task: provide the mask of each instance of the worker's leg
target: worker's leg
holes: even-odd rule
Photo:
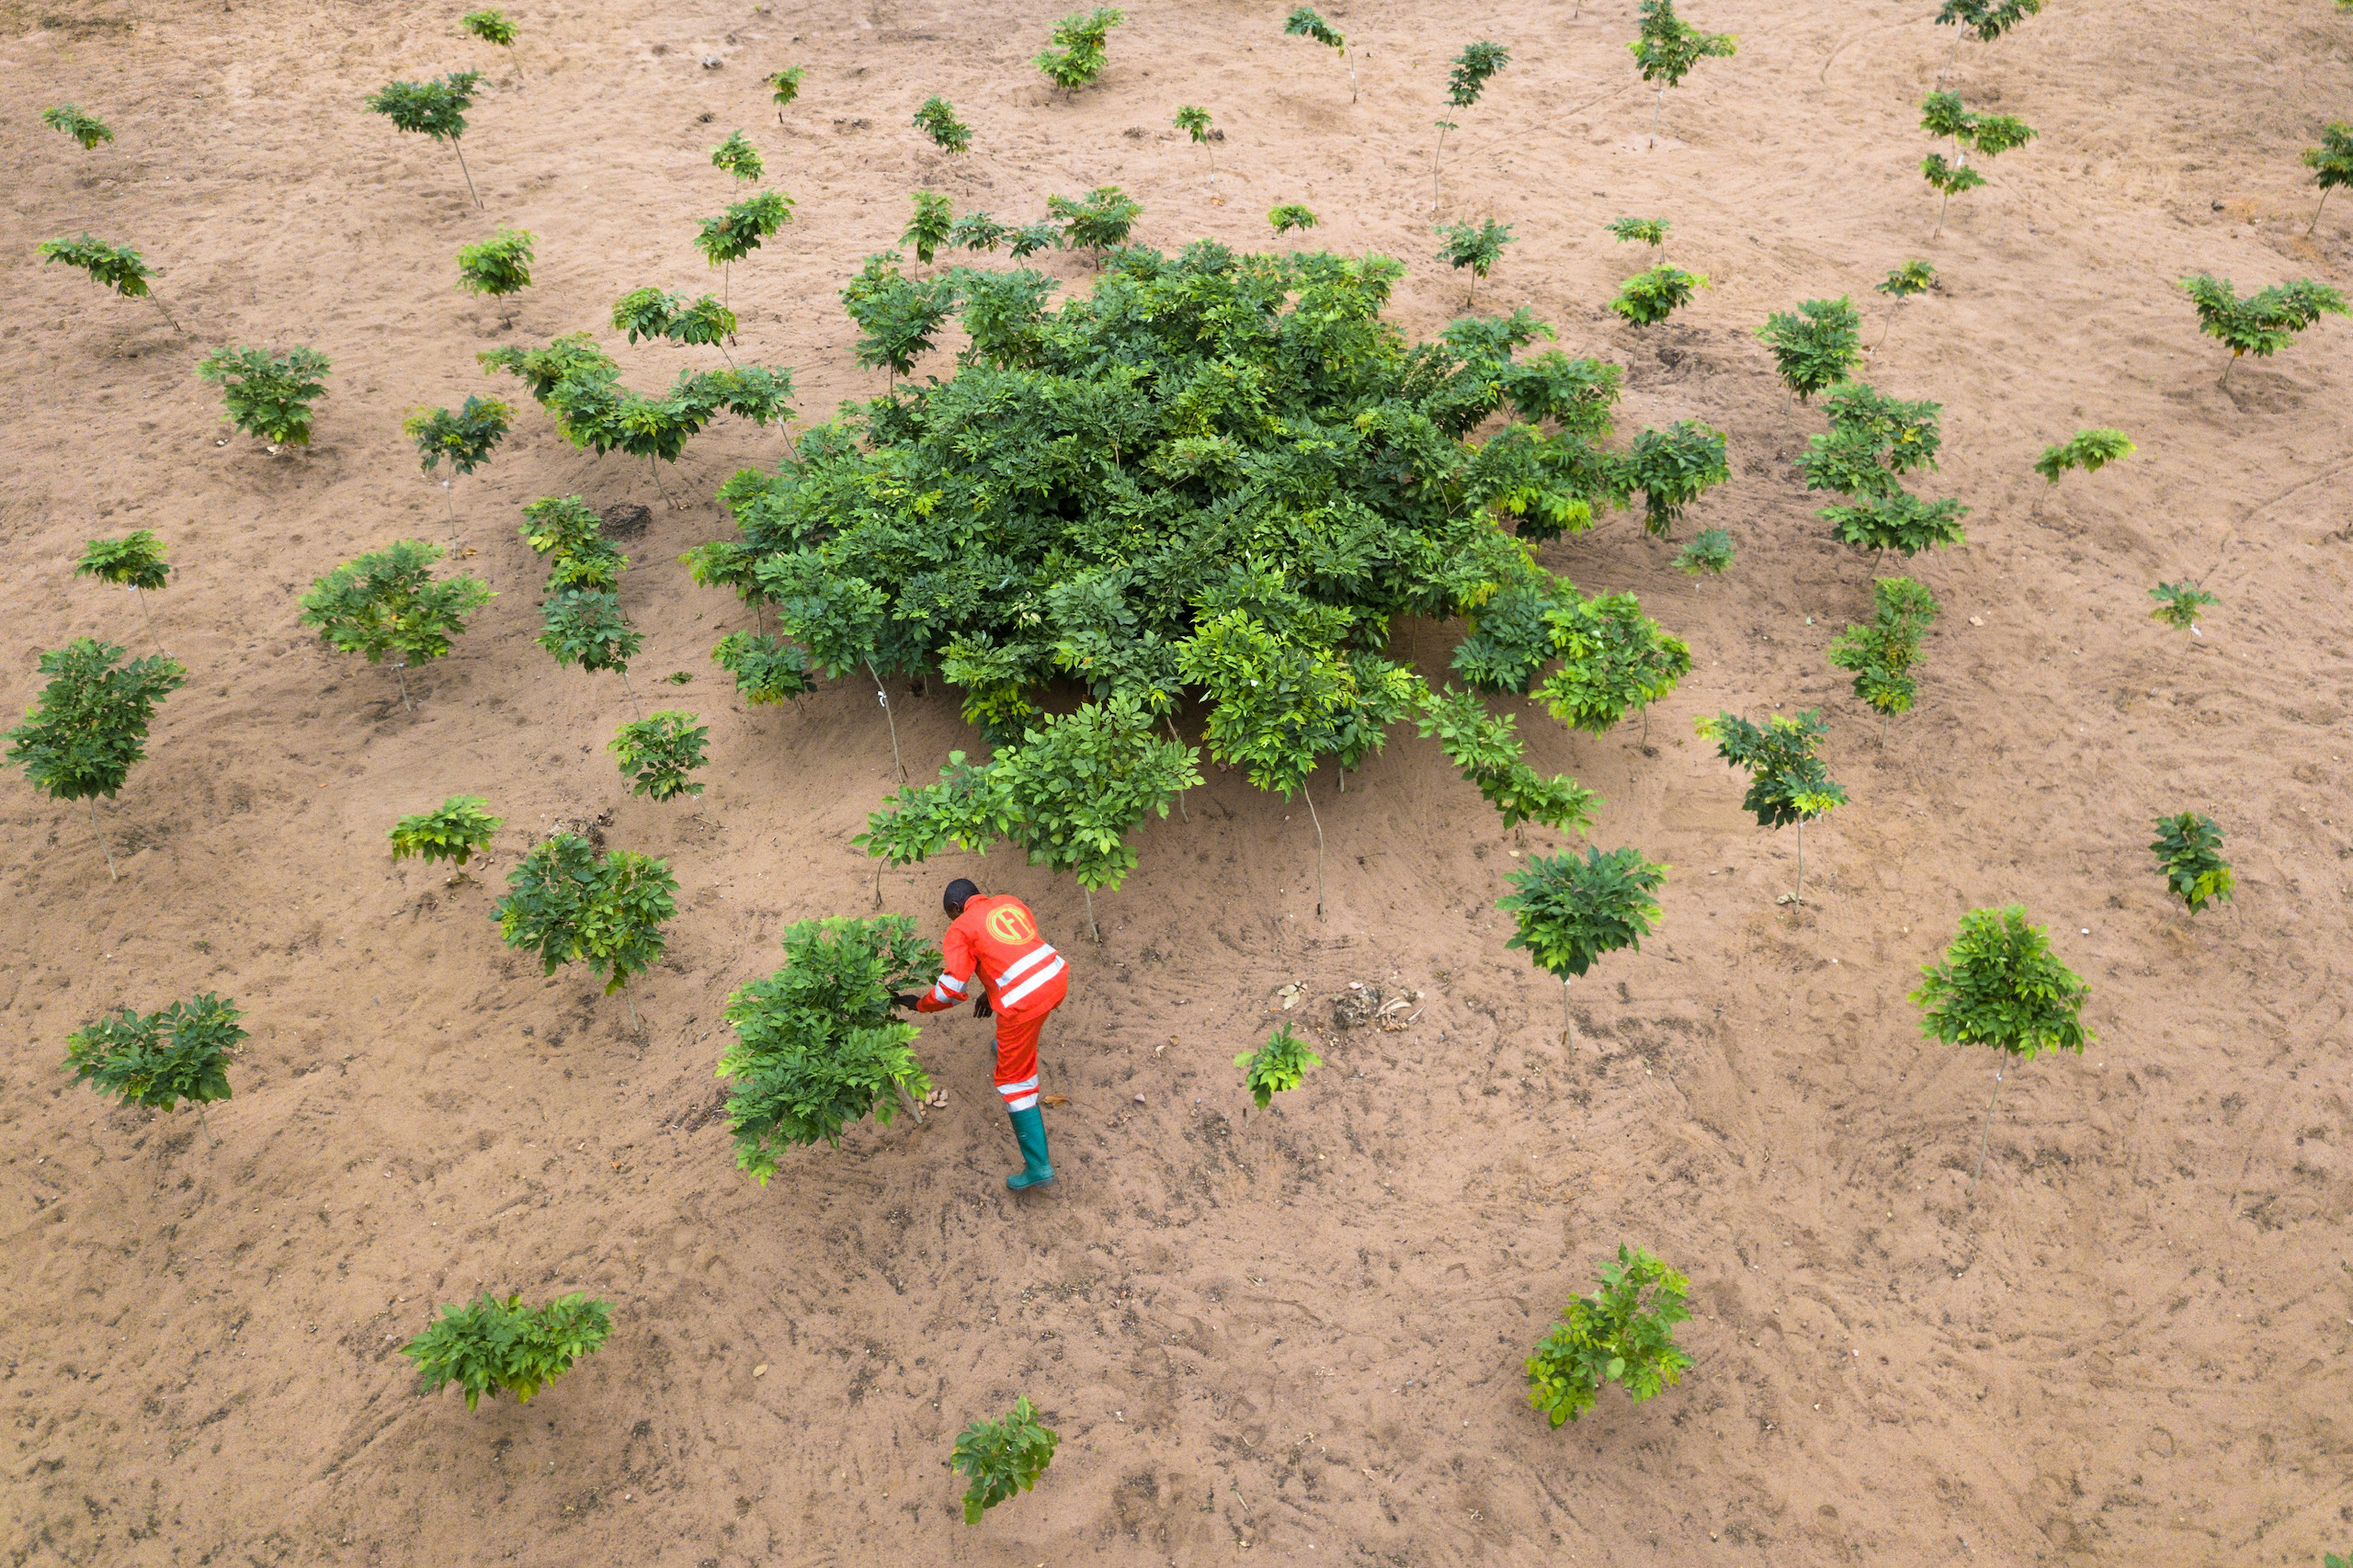
[[[1038,1042],[1044,1019],[1043,1015],[1016,1022],[999,1018],[995,1085],[1004,1099],[1024,1162],[1024,1169],[1006,1177],[1008,1187],[1017,1191],[1052,1180],[1053,1173],[1049,1158],[1039,1099]]]

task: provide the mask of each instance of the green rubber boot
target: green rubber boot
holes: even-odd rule
[[[1025,1163],[1024,1169],[1006,1177],[1006,1185],[1011,1190],[1021,1191],[1051,1181],[1055,1177],[1049,1157],[1041,1113],[1035,1106],[1029,1108],[1008,1112],[1012,1128]]]

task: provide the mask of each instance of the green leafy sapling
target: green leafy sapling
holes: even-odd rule
[[[1186,131],[1193,143],[1203,149],[1208,160],[1210,187],[1213,192],[1216,185],[1211,119],[1207,110],[1197,106],[1179,106],[1173,121],[1175,128]]]
[[[123,1108],[137,1107],[174,1113],[183,1103],[196,1105],[200,1119],[207,1104],[233,1097],[226,1072],[247,1033],[241,1026],[242,1010],[216,994],[205,993],[143,1017],[127,1006],[71,1032],[64,1064],[97,1093],[116,1096]]]
[[[1305,206],[1298,204],[1280,204],[1269,210],[1267,218],[1277,235],[1314,228],[1319,221],[1316,214]]]
[[[1293,10],[1286,20],[1284,30],[1286,35],[1304,37],[1336,51],[1348,68],[1351,84],[1351,103],[1358,101],[1358,82],[1353,58],[1348,55],[1344,36],[1335,29],[1312,7],[1302,6]]]
[[[563,668],[575,665],[590,674],[609,669],[617,673],[634,705],[634,695],[628,684],[628,665],[641,649],[644,636],[623,618],[616,591],[567,587],[552,591],[541,606],[543,628],[536,642]]]
[[[1653,896],[1665,881],[1667,867],[1648,862],[1631,846],[1608,852],[1589,846],[1583,859],[1573,851],[1530,858],[1526,869],[1504,875],[1515,891],[1497,902],[1497,907],[1513,916],[1517,929],[1506,948],[1525,949],[1534,963],[1563,981],[1564,1043],[1574,1039],[1567,990],[1574,977],[1584,975],[1598,957],[1621,949],[1639,949],[1640,939],[1650,933],[1661,909]]]
[[[957,119],[953,105],[943,97],[936,95],[927,98],[914,115],[912,122],[941,151],[952,155],[966,153],[972,141],[971,128]]]
[[[162,653],[162,643],[144,597],[145,591],[165,587],[171,568],[166,562],[164,546],[152,531],[142,529],[119,540],[102,539],[90,541],[75,568],[76,575],[89,576],[105,585],[131,588]]]
[[[763,78],[761,84],[770,89],[779,126],[783,123],[783,108],[797,98],[799,88],[806,71],[806,66],[796,65],[781,69]]]
[[[1050,1465],[1059,1440],[1058,1433],[1040,1424],[1035,1407],[1022,1395],[1005,1417],[994,1422],[974,1421],[957,1437],[951,1454],[951,1463],[971,1483],[961,1500],[967,1526],[979,1524],[985,1511],[1032,1487]]]
[[[185,666],[166,656],[150,655],[122,664],[123,647],[79,637],[63,648],[40,653],[38,673],[51,677],[24,722],[6,732],[5,765],[24,767],[28,782],[55,801],[86,800],[93,827],[107,858],[111,881],[119,879],[97,813],[97,798],[117,796],[131,767],[143,758],[145,742],[156,704],[185,683]]]
[[[632,794],[643,794],[661,803],[682,794],[699,797],[704,784],[689,778],[692,772],[704,765],[709,729],[695,722],[696,714],[676,710],[662,710],[622,723],[609,745],[624,776],[632,779]]]
[[[501,1300],[486,1293],[469,1305],[442,1307],[442,1315],[403,1348],[402,1354],[412,1360],[430,1394],[456,1381],[471,1412],[484,1394],[510,1393],[520,1405],[607,1342],[610,1330],[610,1304],[578,1293],[560,1297],[537,1309],[522,1305],[519,1292]]]
[[[1967,542],[1961,521],[1971,509],[1953,497],[1929,503],[1899,490],[1888,494],[1869,496],[1856,505],[1826,506],[1818,514],[1831,524],[1833,538],[1857,550],[1896,551],[1907,558],[1926,550]]]
[[[959,215],[945,239],[948,247],[973,252],[994,252],[1006,243],[1013,232],[1011,227],[995,220],[992,214],[984,210],[977,210]]]
[[[733,993],[722,1015],[736,1037],[723,1053],[715,1075],[731,1081],[726,1112],[739,1166],[764,1186],[775,1173],[782,1150],[824,1142],[837,1148],[843,1129],[869,1116],[888,1126],[899,1106],[919,1121],[915,1100],[930,1093],[929,1079],[911,1049],[920,1030],[893,1013],[893,996],[922,990],[938,974],[942,956],[906,916],[886,915],[867,919],[835,917],[795,921],[783,935],[785,967]]]
[[[1536,822],[1564,834],[1586,831],[1602,801],[1599,796],[1563,774],[1543,778],[1525,763],[1513,714],[1490,715],[1475,692],[1456,693],[1449,687],[1442,695],[1426,690],[1420,699],[1419,733],[1425,737],[1435,737],[1462,774],[1499,812],[1506,830],[1518,830],[1522,822]],[[1516,677],[1523,687],[1528,677],[1523,674]]]
[[[2181,280],[2198,312],[2201,332],[2218,340],[2232,350],[2219,384],[2227,386],[2231,370],[2240,358],[2250,353],[2260,358],[2272,356],[2325,314],[2347,315],[2348,308],[2338,290],[2305,278],[2266,288],[2242,301],[2231,281],[2202,274]]]
[[[695,244],[710,266],[722,267],[723,296],[732,303],[732,262],[746,257],[792,219],[793,199],[779,191],[765,191],[731,205],[720,216],[700,222]]]
[[[757,149],[748,139],[741,129],[736,129],[710,152],[710,161],[712,165],[727,172],[738,181],[756,182],[763,177],[765,171],[764,160]]]
[[[1098,269],[1105,251],[1127,243],[1135,220],[1142,213],[1142,207],[1116,186],[1095,187],[1082,201],[1052,194],[1046,201],[1050,214],[1062,224],[1062,243],[1072,249],[1084,248],[1094,250]]]
[[[2232,867],[2217,852],[2224,838],[2211,819],[2191,812],[2159,818],[2156,824],[2157,837],[2150,846],[2171,893],[2180,900],[2192,916],[2214,900],[2230,901],[2235,885]]]
[[[1449,104],[1458,110],[1473,107],[1482,94],[1486,82],[1510,62],[1509,50],[1483,40],[1467,46],[1450,63],[1448,88]],[[1439,133],[1433,159],[1433,213],[1440,205],[1438,180],[1446,133],[1460,128],[1453,120],[1440,119],[1434,123]]]
[[[84,113],[76,105],[65,104],[43,109],[41,119],[46,125],[74,138],[85,152],[115,140],[115,134],[103,121]]]
[[[1938,214],[1932,238],[1938,236],[1951,195],[1982,187],[1986,182],[1982,174],[1965,163],[1949,163],[1942,153],[1931,153],[1923,160],[1921,166],[1924,179],[1941,195]]]
[[[1874,583],[1875,615],[1870,626],[1850,624],[1827,650],[1827,661],[1835,667],[1852,672],[1854,694],[1882,715],[1882,744],[1891,715],[1910,711],[1916,696],[1916,682],[1911,670],[1918,656],[1921,637],[1940,608],[1927,587],[1910,578],[1881,578]]]
[[[1956,26],[1955,50],[1963,33],[1973,35],[1982,42],[1994,42],[2025,18],[2041,12],[2043,0],[1945,0],[1935,20],[1936,24]]]
[[[1651,247],[1654,253],[1663,250],[1664,240],[1672,226],[1667,221],[1656,219],[1640,219],[1628,217],[1615,220],[1604,226],[1620,243],[1642,243]]]
[[[325,392],[323,378],[332,365],[326,356],[306,347],[297,347],[282,354],[242,346],[213,349],[198,366],[199,376],[222,387],[225,417],[235,428],[267,444],[273,453],[282,445],[307,446],[311,439],[312,403]]]
[[[722,636],[712,648],[711,658],[734,677],[738,694],[751,705],[781,704],[815,689],[807,652],[784,638],[738,631]]]
[[[2353,184],[2353,123],[2338,121],[2326,125],[2322,133],[2322,145],[2302,152],[2301,161],[2314,171],[2313,183],[2321,188],[2321,198],[2307,233],[2309,236],[2314,232],[2331,189]]]
[[[1846,296],[1832,301],[1813,300],[1802,301],[1794,312],[1773,312],[1756,335],[1768,347],[1781,380],[1800,403],[1809,403],[1813,395],[1844,381],[1860,360],[1859,332],[1861,317]]]
[[[467,573],[439,581],[431,576],[432,566],[444,553],[440,546],[421,540],[399,540],[384,551],[360,555],[321,576],[301,600],[301,622],[318,631],[323,640],[338,652],[362,653],[372,665],[390,658],[404,709],[412,708],[405,691],[404,670],[448,655],[455,638],[465,632],[473,615],[494,596],[484,583]]]
[[[1694,1360],[1674,1344],[1674,1325],[1688,1320],[1688,1278],[1646,1251],[1620,1244],[1615,1261],[1602,1265],[1599,1289],[1590,1297],[1574,1297],[1526,1364],[1531,1406],[1547,1416],[1552,1428],[1579,1418],[1608,1381],[1619,1381],[1633,1403],[1641,1403],[1678,1383]]]
[[[456,413],[444,408],[415,412],[404,421],[403,430],[417,447],[423,471],[429,476],[445,459],[455,476],[466,476],[486,461],[509,431],[516,410],[503,401],[469,395]],[[451,531],[451,553],[456,554],[458,540],[451,480],[442,480]]]
[[[1063,225],[1051,218],[1007,229],[1005,237],[1007,251],[1016,259],[1024,259],[1038,253],[1062,248],[1064,243],[1064,230]]]
[[[460,140],[466,128],[465,110],[470,108],[483,74],[472,70],[453,73],[424,83],[394,81],[366,99],[364,107],[389,119],[399,131],[423,134],[435,141],[447,141],[456,153],[470,192],[480,208],[482,203],[463,158]]]
[[[462,869],[475,854],[485,851],[505,819],[489,814],[485,797],[455,796],[448,799],[435,811],[400,818],[388,832],[392,860],[419,857],[429,865],[446,860]]]
[[[2120,430],[2102,427],[2080,430],[2066,442],[2048,447],[2034,465],[2035,471],[2054,486],[2063,472],[2075,469],[2090,474],[2109,463],[2120,460],[2138,449]]]
[[[1621,475],[1628,487],[1644,493],[1644,528],[1656,538],[1667,539],[1690,503],[1710,489],[1730,479],[1726,434],[1693,420],[1677,421],[1664,431],[1647,428],[1638,434],[1626,454]]]
[[[1439,226],[1437,231],[1442,241],[1437,258],[1447,261],[1457,270],[1469,269],[1472,278],[1465,309],[1475,304],[1475,282],[1485,278],[1513,236],[1511,227],[1490,219],[1476,226],[1466,222]]]
[[[1884,343],[1893,324],[1896,311],[1910,298],[1927,291],[1935,286],[1937,278],[1936,269],[1924,260],[1912,259],[1889,271],[1881,283],[1873,285],[1873,290],[1888,297],[1891,303],[1881,338],[1871,348],[1874,355]]]
[[[957,294],[954,276],[942,276],[920,282],[907,278],[897,270],[898,252],[888,252],[869,257],[860,272],[840,291],[845,309],[863,333],[854,347],[854,356],[861,366],[885,369],[893,386],[897,378],[911,373],[915,361],[932,349],[935,338],[949,319]]]
[[[913,192],[913,210],[908,227],[899,242],[912,248],[920,268],[930,264],[938,249],[948,242],[953,231],[952,205],[947,197],[926,190]]]
[[[514,51],[517,31],[511,21],[499,9],[488,9],[468,14],[461,18],[461,24],[467,33],[484,42],[508,51],[510,61],[515,59]],[[523,74],[517,62],[517,74],[519,80]]]
[[[489,239],[461,247],[457,256],[460,289],[476,294],[503,300],[530,286],[534,233],[502,227]],[[511,324],[511,312],[505,319]]]
[[[1626,278],[1608,308],[1635,325],[1648,326],[1663,321],[1691,299],[1697,290],[1711,287],[1707,275],[1686,271],[1662,262]]]
[[[2007,1066],[2063,1050],[2080,1053],[2096,1038],[2081,1025],[2080,1013],[2089,987],[2052,953],[2044,928],[2028,925],[2021,905],[2000,909],[1976,909],[1962,915],[1958,934],[1939,963],[1921,967],[1924,980],[1909,999],[1923,1009],[1922,1034],[1948,1044],[1982,1044],[2003,1053],[1981,1138],[1980,1157],[1968,1191],[1972,1194],[1982,1174],[1994,1111]]]
[[[1674,564],[1689,576],[1720,576],[1733,565],[1734,558],[1733,547],[1728,532],[1720,528],[1710,528],[1700,532],[1679,551]]]
[[[1245,1068],[1245,1087],[1250,1092],[1258,1109],[1267,1108],[1274,1094],[1298,1088],[1309,1068],[1323,1065],[1322,1060],[1284,1024],[1279,1024],[1264,1043],[1254,1051],[1242,1052],[1233,1059],[1234,1066]]]
[[[140,252],[132,246],[110,244],[85,233],[74,238],[55,238],[42,242],[38,252],[45,260],[61,263],[85,270],[94,282],[126,298],[145,298],[162,313],[176,331],[181,328],[166,306],[151,293],[149,280],[153,275],[144,264]]]
[[[1109,7],[1098,7],[1088,13],[1074,13],[1062,18],[1052,30],[1051,45],[1034,57],[1033,62],[1052,84],[1073,98],[1079,88],[1092,85],[1108,63],[1108,31],[1125,19],[1123,11]]]
[[[665,861],[631,852],[611,851],[599,859],[586,837],[558,833],[535,846],[509,875],[509,890],[491,913],[507,947],[537,951],[549,976],[572,961],[582,961],[605,982],[605,994],[621,991],[660,960],[666,945],[665,926],[675,913],[676,882]],[[632,1029],[636,1027],[633,1001],[627,1004]]]
[[[2201,609],[2219,603],[2219,597],[2188,582],[2177,585],[2162,582],[2150,592],[2150,597],[2157,602],[2151,618],[2179,629],[2188,629],[2199,635],[2197,622]]]
[[[1649,145],[1654,148],[1665,88],[1677,86],[1700,59],[1732,57],[1736,51],[1736,40],[1731,34],[1710,34],[1680,19],[1674,11],[1673,0],[1641,0],[1638,38],[1627,45],[1636,59],[1642,79],[1655,84],[1654,117]]]
[[[1970,149],[1989,159],[2028,143],[2038,132],[2016,117],[1980,114],[1968,110],[1957,94],[1937,90],[1922,100],[1922,129],[1938,137],[1952,141],[1955,157],[1949,162],[1942,153],[1932,153],[1921,164],[1925,180],[1941,194],[1936,233],[1939,232],[1951,195],[1976,188],[1986,183],[1982,175],[1968,164],[1967,153]]]
[[[1638,709],[1645,720],[1641,744],[1647,745],[1648,708],[1672,692],[1693,666],[1688,646],[1643,614],[1634,595],[1622,593],[1574,598],[1546,612],[1552,650],[1562,661],[1555,672],[1531,693],[1561,722],[1596,735],[1606,733]]]
[[[1697,721],[1698,734],[1718,742],[1718,755],[1731,766],[1747,771],[1751,780],[1742,806],[1754,814],[1760,826],[1772,829],[1794,824],[1797,829],[1797,882],[1792,903],[1802,903],[1802,828],[1805,822],[1825,814],[1847,800],[1844,789],[1829,778],[1817,752],[1826,730],[1816,710],[1807,710],[1791,716],[1774,713],[1760,727],[1727,711]]]

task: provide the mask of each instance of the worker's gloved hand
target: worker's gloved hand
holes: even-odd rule
[[[920,999],[917,994],[893,994],[890,999],[893,1008],[911,1008],[916,1006]]]
[[[993,1017],[993,1010],[985,994],[975,999],[972,1015],[976,1018],[987,1018]]]

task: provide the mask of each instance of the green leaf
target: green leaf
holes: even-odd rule
[[[412,857],[421,857],[428,865],[445,859],[462,868],[473,855],[486,847],[504,820],[487,813],[485,798],[457,796],[449,798],[434,812],[401,818],[389,832],[392,858],[396,861]]]
[[[1536,965],[1563,979],[1586,973],[1599,956],[1626,948],[1639,949],[1640,938],[1649,933],[1661,910],[1652,895],[1664,882],[1667,868],[1648,862],[1631,846],[1605,852],[1589,846],[1582,860],[1574,852],[1554,856],[1531,856],[1523,870],[1506,873],[1504,880],[1515,890],[1495,906],[1514,916],[1517,930],[1506,948],[1526,950]]]
[[[362,653],[372,665],[391,657],[399,665],[412,666],[448,655],[455,638],[465,633],[473,615],[494,596],[485,584],[468,574],[437,581],[429,574],[444,552],[438,544],[401,540],[386,550],[357,557],[319,578],[301,600],[301,622],[313,628],[336,652]]]
[[[959,1435],[951,1451],[951,1464],[971,1482],[963,1499],[964,1520],[969,1526],[979,1523],[984,1512],[1021,1492],[1030,1490],[1051,1463],[1059,1440],[1058,1433],[1040,1425],[1029,1401],[1023,1395],[1006,1416],[995,1422],[974,1421]]]
[[[322,379],[331,366],[327,357],[303,346],[280,354],[247,347],[216,348],[198,365],[199,377],[222,386],[224,409],[230,422],[239,430],[273,445],[309,445],[312,403],[325,392]]]
[[[2080,1026],[2079,1012],[2089,988],[2051,952],[2043,928],[2028,926],[2022,906],[1972,911],[1962,916],[1958,936],[1940,963],[1923,967],[1924,983],[1909,998],[1923,1009],[1922,1033],[1949,1044],[1984,1044],[2025,1059],[2063,1050],[2081,1052],[2095,1037]]]

